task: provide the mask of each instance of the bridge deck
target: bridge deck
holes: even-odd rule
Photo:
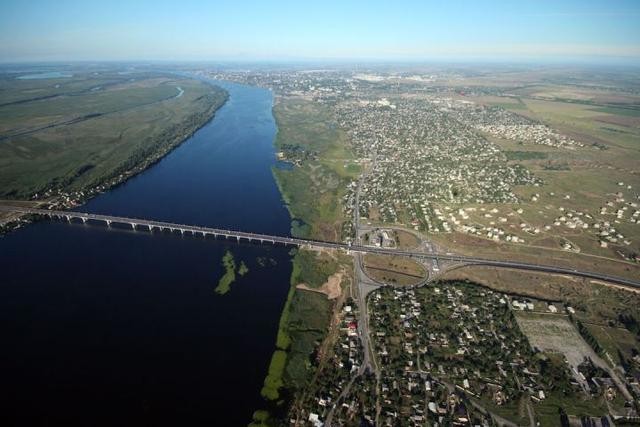
[[[151,229],[155,228],[196,234],[231,237],[240,240],[267,242],[306,247],[337,249],[354,252],[401,256],[417,258],[442,260],[459,262],[471,265],[477,265],[569,275],[604,281],[634,288],[640,288],[640,280],[636,280],[594,272],[547,265],[471,257],[456,255],[399,250],[395,249],[374,247],[291,237],[271,235],[183,224],[143,219],[69,211],[51,210],[0,205],[0,210],[15,212],[19,213],[71,219],[79,219],[84,222],[90,220],[103,222],[108,224],[113,223],[127,224],[133,227],[140,226],[145,226]]]

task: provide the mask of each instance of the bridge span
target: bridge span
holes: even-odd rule
[[[62,219],[70,222],[75,219],[86,223],[90,221],[105,223],[108,227],[114,224],[121,224],[129,226],[133,229],[143,227],[150,231],[156,230],[193,235],[233,238],[239,242],[243,241],[290,245],[300,247],[338,249],[350,252],[401,256],[415,258],[423,258],[459,262],[468,265],[473,265],[541,272],[574,276],[603,281],[627,287],[640,288],[640,279],[633,279],[594,272],[548,265],[491,259],[439,253],[431,253],[384,248],[291,237],[271,235],[166,222],[144,219],[69,211],[41,209],[3,205],[0,205],[0,210],[24,214],[28,214]]]

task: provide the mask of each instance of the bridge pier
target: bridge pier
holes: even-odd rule
[[[81,217],[83,224],[87,224],[86,223],[88,219],[84,217]]]
[[[104,221],[109,226],[112,221],[126,227],[127,223],[135,231],[138,225],[159,224],[166,224],[171,231],[179,230],[183,235],[189,231],[195,236],[199,230],[204,235],[208,234],[221,235],[226,239],[236,237],[239,243],[241,238],[265,242],[278,243],[286,246],[313,247],[345,250],[352,254],[371,253],[409,257],[420,260],[425,265],[431,264],[433,269],[437,268],[442,272],[446,266],[439,264],[466,265],[479,265],[497,268],[507,268],[525,271],[534,271],[551,274],[559,274],[605,281],[619,285],[636,289],[640,288],[640,281],[593,272],[563,267],[513,261],[470,257],[448,253],[439,253],[433,248],[429,254],[419,252],[394,250],[378,248],[369,248],[356,243],[352,246],[342,243],[315,241],[282,236],[273,236],[221,229],[166,223],[141,219],[113,216],[95,215],[88,213],[73,211],[51,210],[20,207],[14,207],[2,205],[0,211],[11,211],[25,214],[45,216],[52,219],[71,222],[75,218],[84,222],[89,220]]]
[[[112,221],[110,220],[105,220],[108,227],[112,227],[111,226]]]

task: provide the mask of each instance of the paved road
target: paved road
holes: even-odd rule
[[[367,253],[392,255],[423,259],[434,259],[440,261],[450,261],[462,263],[469,265],[475,265],[568,275],[603,281],[635,288],[640,288],[640,279],[633,279],[610,275],[596,272],[539,264],[464,256],[438,253],[430,253],[423,251],[413,251],[374,247],[361,245],[358,241],[352,244],[271,235],[172,223],[152,220],[85,213],[73,211],[63,211],[27,208],[1,205],[0,210],[28,214],[40,215],[86,221],[100,221],[108,224],[113,223],[129,224],[133,227],[144,226],[150,229],[156,228],[165,230],[184,232],[205,236],[209,235],[235,238],[239,241],[244,240],[287,244],[302,247],[337,249],[363,254]]]
[[[356,293],[355,297],[358,307],[358,334],[363,350],[363,359],[357,372],[353,375],[335,400],[327,415],[325,423],[329,427],[334,425],[333,419],[339,406],[351,390],[356,379],[369,370],[375,373],[377,379],[379,379],[380,372],[377,366],[370,341],[369,320],[367,301],[367,294],[383,285],[376,283],[369,278],[364,270],[362,257],[363,253],[356,251],[354,254],[354,276],[355,281],[352,290]],[[355,194],[354,203],[354,218],[355,240],[354,244],[348,246],[349,248],[354,247],[361,247],[362,235],[367,231],[360,225],[359,204],[359,198],[361,185],[368,173],[366,170],[359,178]],[[375,163],[375,156],[372,161]]]

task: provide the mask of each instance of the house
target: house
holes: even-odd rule
[[[311,422],[314,427],[321,427],[324,425],[323,424],[319,419],[319,415],[314,413],[310,413],[309,416],[308,420]]]

